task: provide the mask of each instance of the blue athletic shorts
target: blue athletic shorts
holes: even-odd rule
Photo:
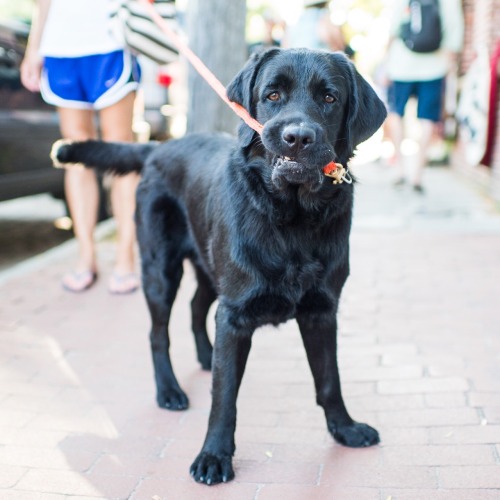
[[[111,53],[67,58],[46,57],[42,73],[41,92],[44,99],[47,103],[64,108],[91,109],[98,110],[115,104],[132,91],[136,90],[140,81],[140,69],[136,57],[126,51],[118,50]]]
[[[421,81],[407,82],[395,81],[390,85],[388,93],[389,110],[403,117],[406,104],[410,97],[416,97],[417,101],[417,118],[430,120],[434,122],[439,122],[441,118],[444,92],[444,78],[440,78],[432,81]]]

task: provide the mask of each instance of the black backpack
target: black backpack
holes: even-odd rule
[[[414,52],[425,53],[434,52],[440,48],[442,37],[442,28],[440,12],[438,0],[410,0],[409,5],[409,10],[410,16],[408,22],[401,25],[400,33],[400,37],[408,48]]]

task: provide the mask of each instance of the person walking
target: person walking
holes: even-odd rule
[[[57,107],[62,138],[79,141],[98,138],[98,131],[95,121],[97,115],[102,141],[133,141],[132,123],[135,94],[140,82],[140,69],[135,57],[108,33],[108,21],[110,2],[106,0],[37,0],[34,17],[25,55],[21,65],[21,81],[27,89],[34,92],[41,91],[44,101]],[[79,249],[78,259],[74,268],[63,277],[62,284],[67,291],[77,292],[87,290],[95,283],[98,273],[94,237],[97,220],[99,197],[97,177],[92,169],[71,168],[65,171],[65,192]],[[135,269],[135,226],[133,218],[135,207],[135,193],[139,178],[136,173],[123,176],[113,176],[111,184],[111,203],[118,230],[116,259],[113,272],[109,279],[109,292],[119,294],[134,292],[140,285]]]
[[[390,81],[388,95],[389,114],[388,119],[388,130],[395,149],[395,164],[397,171],[396,186],[403,186],[406,181],[401,148],[402,142],[405,136],[403,118],[406,112],[406,105],[410,97],[417,98],[417,116],[420,127],[419,150],[415,173],[412,181],[413,189],[418,193],[424,193],[422,185],[424,171],[427,163],[427,151],[431,141],[436,124],[440,122],[443,105],[445,77],[449,72],[455,70],[457,58],[463,44],[464,23],[462,9],[460,0],[431,0],[415,2],[404,0],[394,0],[391,33],[387,57],[387,73]],[[427,9],[433,1],[437,2],[441,38],[434,50],[419,52],[410,43],[406,44],[404,40],[405,27],[409,25],[411,9],[419,9],[418,5],[427,3]],[[420,12],[416,20],[425,25],[427,18]],[[426,30],[426,26],[419,26],[422,33],[429,31],[432,35],[436,35],[436,29]]]

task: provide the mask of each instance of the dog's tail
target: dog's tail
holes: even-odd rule
[[[132,143],[106,142],[94,140],[82,141],[72,141],[63,139],[55,142],[52,148],[51,155],[52,160],[55,167],[62,168],[71,165],[79,165],[88,168],[94,168],[99,171],[105,173],[114,173],[119,175],[123,175],[132,172],[140,172],[144,165],[145,160],[152,150],[156,148],[159,142],[137,143]]]

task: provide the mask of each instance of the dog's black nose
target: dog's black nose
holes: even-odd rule
[[[283,141],[287,144],[287,146],[297,152],[315,142],[316,138],[316,133],[312,128],[304,126],[298,125],[289,125],[282,131],[282,137]]]

